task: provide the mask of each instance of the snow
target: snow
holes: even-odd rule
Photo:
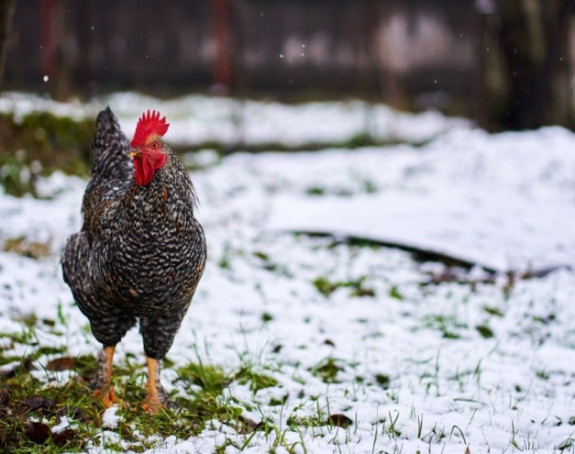
[[[474,285],[452,282],[428,286],[429,272],[443,269],[439,264],[419,264],[407,253],[395,249],[363,247],[284,232],[293,229],[397,240],[448,252],[503,271],[534,269],[560,264],[572,266],[575,259],[575,135],[561,128],[491,135],[432,113],[409,117],[375,105],[382,113],[381,135],[392,129],[397,137],[419,139],[421,130],[430,142],[419,148],[407,145],[310,153],[235,154],[192,174],[201,201],[200,216],[208,238],[209,258],[204,277],[168,358],[178,366],[199,360],[235,371],[245,364],[276,379],[279,385],[254,392],[236,381],[225,390],[225,398],[244,408],[244,416],[258,422],[265,418],[278,428],[278,432],[242,434],[216,420],[209,422],[200,436],[185,440],[170,437],[159,442],[153,453],[212,452],[231,439],[224,452],[235,452],[246,443],[244,452],[342,452],[357,453],[390,452],[472,453],[517,452],[555,453],[575,438],[575,355],[574,305],[575,271],[566,266],[542,278],[510,282],[504,273],[486,283],[477,269],[467,277],[480,277]],[[58,337],[49,329],[37,329],[38,342],[67,348],[70,355],[91,354],[98,348],[59,273],[59,254],[67,236],[79,227],[81,198],[86,181],[57,173],[41,182],[40,192],[50,199],[0,197],[0,243],[17,237],[49,244],[50,255],[37,259],[0,251],[0,333],[20,333],[19,319],[34,312],[40,320],[63,320]],[[356,132],[358,112],[353,102],[315,104],[293,107],[246,102],[249,140],[299,143],[315,140],[335,142]],[[157,107],[173,126],[165,140],[188,142],[209,122],[202,134],[233,134],[222,106],[231,100],[194,97],[161,101],[133,94],[117,94],[106,98],[129,134],[142,110]],[[315,418],[325,422],[330,414],[344,414],[353,421],[347,429],[325,425],[309,427],[287,423],[289,418]],[[100,99],[87,105],[57,105],[46,99],[45,109],[86,117],[93,114]],[[117,360],[130,353],[142,358],[141,338],[133,329],[118,347]],[[38,100],[28,95],[10,94],[10,106],[3,97],[0,111],[26,111]],[[351,286],[340,285],[327,297],[312,284],[320,277],[331,283],[355,283],[372,292],[358,297]],[[332,383],[325,383],[315,371],[328,360],[341,368]],[[167,390],[183,391],[168,369],[162,374]],[[104,414],[105,427],[114,427],[121,415],[113,408]],[[121,443],[117,432],[102,430],[102,442]],[[11,354],[26,354],[26,347],[16,343]],[[95,444],[88,444],[88,452],[100,452]],[[318,125],[316,117],[335,119]],[[271,403],[284,398],[283,406]]]
[[[351,100],[344,102],[323,102],[289,105],[268,101],[239,101],[226,97],[217,98],[195,95],[165,100],[161,100],[130,92],[113,94],[97,98],[85,104],[56,102],[42,97],[14,92],[8,92],[0,95],[0,113],[12,113],[17,121],[21,121],[27,113],[35,111],[47,111],[58,116],[67,116],[77,119],[94,118],[103,106],[109,105],[122,123],[126,131],[133,131],[141,113],[149,109],[158,110],[169,119],[171,144],[183,146],[198,143],[214,142],[225,145],[244,143],[253,145],[274,144],[290,147],[324,143],[329,144],[350,140],[368,131],[376,139],[384,141],[397,141],[424,142],[454,127],[469,128],[469,121],[458,118],[447,118],[436,112],[430,111],[415,115],[393,112],[389,107],[379,104],[372,105],[361,101]]]
[[[529,133],[510,133],[490,136],[480,131],[454,131],[443,136],[421,150],[390,149],[386,154],[377,149],[351,153],[310,155],[313,166],[283,156],[267,157],[265,164],[274,170],[290,166],[304,187],[287,193],[275,201],[269,227],[284,230],[316,232],[337,232],[341,234],[412,245],[454,255],[500,271],[523,271],[575,265],[575,217],[573,213],[573,176],[575,172],[575,143],[571,134],[564,130],[551,128]],[[346,178],[346,174],[365,184],[370,183],[376,192],[347,197],[344,189],[338,188]],[[326,197],[310,198],[306,191],[326,173],[330,173]],[[338,156],[334,164],[328,163]]]
[[[115,405],[107,409],[106,409],[102,417],[102,427],[112,429],[116,429],[118,425],[118,417],[116,414],[119,408],[117,405]]]

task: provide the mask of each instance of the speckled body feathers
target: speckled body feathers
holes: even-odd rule
[[[186,313],[204,268],[206,256],[206,245],[202,227],[194,216],[196,197],[188,172],[170,148],[162,142],[162,150],[167,156],[166,164],[158,170],[148,186],[139,186],[134,183],[134,167],[128,155],[130,143],[122,132],[114,115],[109,108],[100,113],[97,120],[97,129],[92,144],[95,155],[92,178],[85,192],[82,209],[83,225],[80,232],[70,236],[62,257],[63,275],[80,309],[89,319],[93,334],[105,346],[115,346],[128,330],[139,321],[146,355],[159,360],[166,355]]]

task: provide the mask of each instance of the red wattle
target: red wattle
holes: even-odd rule
[[[166,155],[160,151],[154,152],[145,151],[139,156],[134,157],[133,161],[135,168],[135,182],[140,186],[147,186],[152,180],[155,174],[155,171],[163,166],[166,160]]]

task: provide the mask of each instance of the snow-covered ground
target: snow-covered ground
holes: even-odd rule
[[[232,382],[224,397],[243,409],[243,415],[255,421],[270,420],[280,432],[241,434],[213,420],[198,437],[187,440],[165,439],[153,453],[212,452],[228,440],[252,453],[282,452],[423,453],[575,452],[575,271],[565,268],[539,279],[509,281],[503,274],[489,284],[477,268],[466,277],[477,282],[423,285],[444,269],[441,264],[415,262],[409,254],[393,249],[354,245],[286,233],[289,229],[317,231],[402,241],[464,257],[498,269],[522,271],[575,262],[575,135],[557,127],[532,132],[492,135],[471,128],[464,121],[449,121],[435,114],[413,116],[395,114],[379,105],[389,118],[380,131],[393,127],[399,138],[437,137],[421,149],[408,146],[311,153],[237,154],[192,174],[201,200],[200,216],[208,238],[209,262],[194,301],[168,357],[178,366],[199,360],[235,371],[246,362],[279,383],[252,393],[248,385]],[[60,277],[58,257],[66,237],[80,226],[79,211],[85,180],[56,174],[40,183],[39,192],[49,199],[0,197],[0,244],[17,237],[49,245],[49,254],[37,260],[0,251],[0,332],[19,332],[23,327],[16,319],[32,311],[40,318],[64,320],[60,336],[40,329],[38,342],[65,347],[71,355],[93,353],[99,348]],[[165,140],[186,143],[185,135],[226,133],[227,118],[220,117],[218,103],[230,101],[191,97],[167,103],[126,93],[105,100],[119,113],[126,132],[132,134],[137,116],[145,109],[156,108],[174,125]],[[298,107],[301,114],[279,105],[253,104],[254,113],[260,110],[263,141],[297,141],[299,137],[339,141],[344,125],[355,128],[357,113],[346,104],[329,103]],[[346,429],[326,424],[307,428],[292,422],[311,418],[321,421],[334,414],[344,414],[353,422]],[[128,353],[142,356],[141,340],[134,329],[120,345],[118,360]],[[9,105],[4,97],[0,110],[24,111],[31,102],[28,96],[13,94]],[[164,370],[164,383],[170,390],[183,393],[171,370]],[[77,106],[58,106],[84,116],[95,113],[96,100],[85,110]],[[328,363],[337,374],[328,379],[320,373]],[[332,284],[331,293],[318,291],[321,282]],[[280,127],[265,126],[274,116]],[[202,120],[195,121],[192,111],[202,112]],[[335,119],[320,124],[316,117]],[[224,452],[237,452],[231,443]]]
[[[282,191],[274,200],[269,226],[280,229],[343,233],[362,237],[395,241],[451,254],[500,271],[533,271],[575,264],[575,145],[573,134],[557,127],[532,132],[489,135],[482,131],[455,130],[444,135],[422,149],[400,147],[349,152],[328,152],[303,156],[299,159],[270,155],[256,159],[254,166],[267,175],[278,172],[277,178],[289,171],[297,176],[290,191]],[[309,197],[309,192],[320,193],[324,196]]]
[[[374,139],[387,142],[404,141],[415,143],[424,142],[454,127],[468,127],[470,122],[457,118],[447,118],[436,112],[426,112],[416,115],[398,113],[381,104],[372,105],[356,100],[345,102],[320,102],[295,105],[286,105],[273,102],[255,101],[239,101],[229,98],[216,98],[194,95],[168,100],[161,100],[129,92],[112,94],[95,99],[88,103],[62,103],[27,94],[9,92],[0,95],[0,112],[13,113],[17,121],[30,111],[48,111],[59,116],[67,116],[77,119],[94,118],[103,107],[109,104],[127,131],[133,131],[142,112],[149,109],[156,109],[168,118],[170,125],[171,144],[186,145],[210,142],[226,145],[242,143],[253,145],[276,144],[286,147],[299,147],[309,144],[315,145],[345,142],[366,133],[371,134]]]

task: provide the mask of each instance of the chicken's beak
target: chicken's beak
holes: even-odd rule
[[[142,153],[142,151],[140,150],[135,150],[129,153],[129,157],[133,159],[135,157],[140,157]]]

